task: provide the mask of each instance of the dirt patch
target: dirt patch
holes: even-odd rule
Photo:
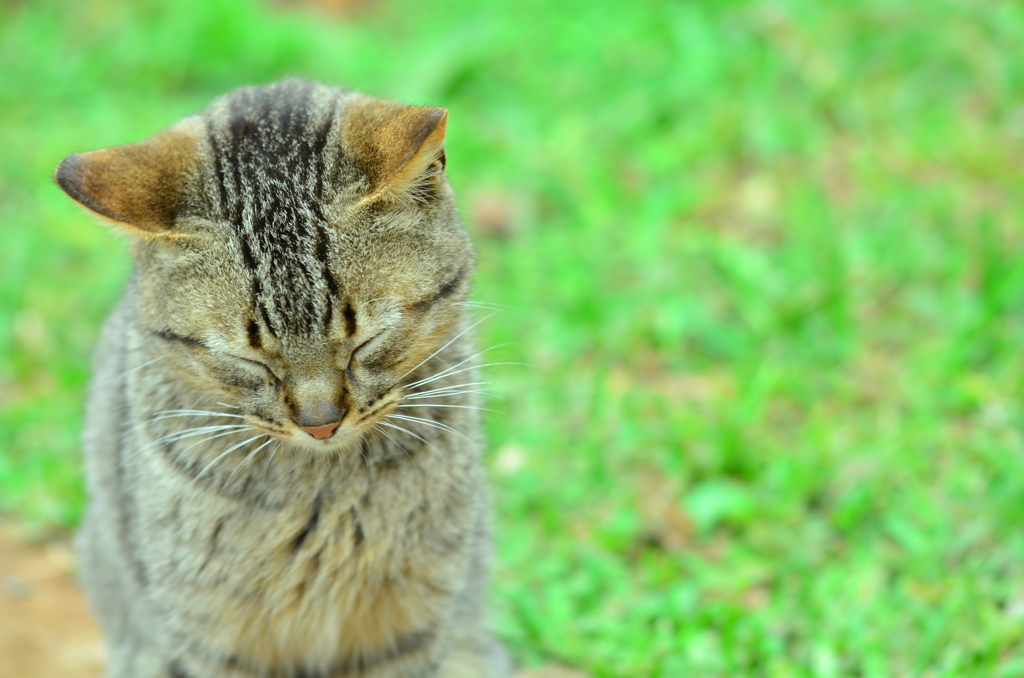
[[[99,630],[89,611],[82,592],[72,578],[74,567],[73,553],[66,538],[39,544],[24,543],[13,525],[0,522],[0,676],[42,678],[96,678],[101,676],[105,660],[105,651]]]
[[[105,661],[105,650],[99,629],[87,606],[83,592],[74,580],[75,564],[69,538],[52,539],[42,543],[27,542],[14,524],[0,520],[0,677],[9,678],[102,678]],[[584,674],[554,666],[519,674],[519,678],[587,678]]]

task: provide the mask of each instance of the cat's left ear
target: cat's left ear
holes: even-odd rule
[[[56,183],[72,198],[93,212],[135,232],[150,235],[171,235],[176,217],[181,213],[186,203],[187,186],[198,165],[196,136],[186,124],[180,124],[142,142],[68,156],[59,165],[55,174]]]
[[[349,152],[366,171],[370,182],[370,193],[363,201],[368,202],[423,197],[429,194],[445,167],[444,141],[448,114],[447,109],[441,108],[405,105],[390,101],[359,96],[348,105],[345,115],[344,139]]]

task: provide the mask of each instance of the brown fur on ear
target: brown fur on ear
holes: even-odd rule
[[[432,163],[440,161],[439,168],[443,169],[443,147],[448,109],[405,105],[390,101],[367,98],[360,98],[350,103],[347,109],[343,136],[348,149],[369,175],[372,193],[365,200],[370,201],[383,197],[399,197],[407,193],[417,185]]]
[[[169,130],[161,132],[142,142],[68,156],[58,166],[55,176],[56,182],[70,197],[97,214],[130,227],[135,231],[150,234],[167,234],[184,204],[187,178],[197,164],[196,136],[187,126],[177,126]]]

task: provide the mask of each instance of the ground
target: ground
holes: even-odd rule
[[[50,678],[95,678],[101,674],[104,663],[104,649],[100,632],[88,609],[82,592],[73,579],[74,557],[66,538],[39,543],[27,543],[18,539],[15,528],[0,523],[0,656],[0,675],[13,677]]]

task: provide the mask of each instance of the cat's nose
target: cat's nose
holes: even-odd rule
[[[317,439],[325,439],[331,437],[344,419],[347,410],[341,411],[334,405],[330,403],[314,403],[301,408],[297,421],[299,427]]]
[[[334,422],[317,426],[301,426],[302,429],[317,439],[325,439],[331,437],[340,424],[340,420]]]

